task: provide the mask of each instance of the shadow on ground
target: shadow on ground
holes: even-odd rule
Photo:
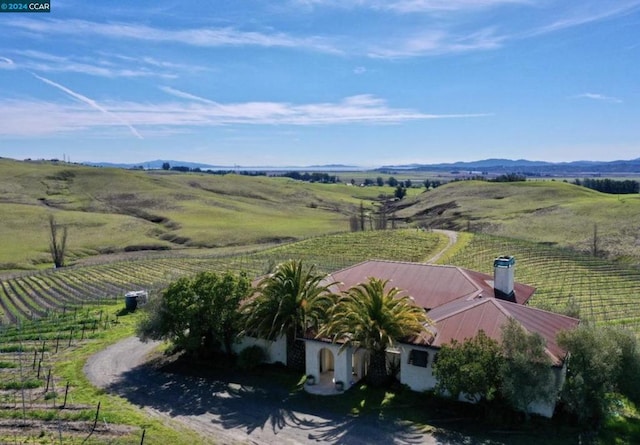
[[[137,405],[151,408],[174,416],[207,416],[213,424],[217,424],[225,430],[237,429],[249,435],[256,431],[269,429],[274,436],[287,430],[287,435],[293,433],[300,441],[349,445],[378,443],[383,444],[407,444],[436,443],[410,423],[391,419],[384,419],[374,414],[353,416],[326,408],[327,400],[318,401],[317,396],[308,395],[301,390],[290,391],[278,383],[269,384],[268,379],[254,376],[235,375],[226,371],[215,376],[187,375],[162,371],[148,365],[141,365],[123,374],[121,378],[106,389],[122,396]]]
[[[271,443],[275,440],[290,443],[325,443],[347,445],[372,444],[396,444],[401,445],[434,444],[484,444],[525,443],[512,438],[504,440],[473,434],[451,428],[441,419],[434,419],[433,425],[444,426],[428,431],[407,420],[406,411],[417,408],[408,407],[397,411],[376,409],[383,401],[371,399],[384,396],[369,393],[362,399],[356,398],[360,404],[371,408],[352,416],[349,406],[344,405],[339,396],[316,396],[307,394],[294,384],[285,384],[273,378],[274,374],[249,374],[218,370],[202,372],[195,366],[190,369],[174,369],[170,366],[161,368],[144,364],[129,371],[107,389],[120,395],[137,405],[154,409],[172,416],[198,417],[198,422],[205,422],[217,431],[240,432],[242,437],[254,443]]]

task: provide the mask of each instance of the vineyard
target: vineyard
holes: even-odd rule
[[[580,317],[583,321],[624,326],[640,332],[640,270],[548,245],[507,238],[496,237],[485,235],[474,235],[466,247],[439,261],[487,273],[492,273],[493,258],[506,254],[516,256],[516,280],[536,287],[537,291],[530,302],[530,305],[552,310],[560,310],[573,302],[580,307]]]
[[[179,277],[206,270],[221,271],[246,271],[251,277],[267,273],[280,262],[290,258],[300,258],[322,271],[329,272],[372,257],[400,260],[424,260],[447,244],[442,235],[407,230],[390,232],[363,232],[350,235],[320,237],[258,253],[201,257],[168,256],[164,258],[144,259],[53,270],[10,277],[0,281],[0,301],[3,319],[0,329],[0,443],[143,443],[145,430],[131,425],[148,424],[148,421],[125,418],[112,406],[100,406],[100,393],[78,389],[85,377],[78,376],[78,370],[62,371],[60,365],[65,355],[109,334],[109,330],[123,322],[133,323],[129,317],[117,317],[125,314],[123,300],[124,292],[140,289],[159,289]],[[148,441],[158,443],[158,436],[166,438],[169,433],[156,424],[146,437]]]
[[[80,304],[94,303],[121,298],[125,292],[140,289],[157,290],[179,277],[205,271],[245,271],[251,278],[270,272],[280,262],[293,258],[315,265],[319,271],[330,272],[370,258],[409,261],[425,261],[447,244],[444,236],[433,233],[411,230],[360,232],[319,237],[270,249],[262,252],[199,257],[169,255],[163,258],[142,259],[24,274],[0,280],[0,314],[3,324],[12,324],[22,320],[40,318]],[[560,310],[571,302],[579,305],[581,318],[586,321],[627,326],[640,332],[640,270],[540,243],[485,235],[473,235],[466,246],[440,259],[439,263],[455,265],[491,274],[494,257],[507,254],[516,256],[516,280],[537,287],[537,291],[530,304],[553,310]]]
[[[110,334],[126,326],[131,336],[136,314],[128,314],[124,309],[123,298],[124,292],[141,289],[157,290],[179,277],[203,271],[245,271],[252,277],[270,272],[279,262],[293,258],[315,265],[319,271],[330,272],[370,258],[409,261],[426,261],[448,244],[445,235],[414,230],[364,232],[318,237],[260,252],[201,257],[177,256],[173,255],[16,275],[0,280],[0,303],[3,317],[0,326],[0,443],[144,443],[145,425],[149,442],[172,433],[142,417],[134,419],[129,408],[114,407],[114,400],[99,406],[105,395],[94,389],[83,389],[82,363]],[[438,261],[492,274],[493,258],[507,253],[516,256],[516,280],[538,287],[530,303],[541,308],[560,310],[573,300],[579,307],[583,320],[625,326],[640,332],[640,271],[543,244],[483,235],[460,234],[461,243]],[[77,358],[72,362],[65,359],[72,355]]]
[[[96,302],[122,297],[125,292],[143,289],[153,290],[162,288],[180,276],[192,275],[202,271],[244,271],[252,277],[267,273],[279,263],[291,258],[298,258],[315,265],[320,271],[329,272],[371,258],[416,261],[424,261],[431,253],[447,244],[440,235],[408,230],[388,232],[361,232],[353,234],[320,237],[252,254],[210,256],[206,257],[168,256],[164,258],[142,259],[82,267],[76,267],[33,273],[28,273],[0,280],[0,314],[3,324],[13,324],[20,320],[40,318],[57,311],[83,303]]]
[[[120,322],[113,303],[109,305],[78,306],[52,313],[48,317],[29,321],[20,321],[13,325],[0,328],[0,443],[69,443],[104,443],[115,438],[133,434],[139,438],[141,433],[138,428],[125,425],[108,425],[105,420],[96,422],[100,415],[100,405],[77,400],[77,381],[69,381],[56,372],[56,364],[64,355],[90,341],[102,336]]]

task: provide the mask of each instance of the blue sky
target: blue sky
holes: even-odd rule
[[[157,158],[242,166],[340,164],[375,166],[390,164],[450,162],[497,158],[556,161],[629,159],[640,157],[640,0],[337,0],[121,1],[51,0],[51,14],[0,13],[0,156],[16,158],[68,158],[72,161],[141,162]]]

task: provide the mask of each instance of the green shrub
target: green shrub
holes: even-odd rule
[[[241,351],[238,357],[237,365],[240,369],[247,370],[254,369],[259,365],[265,362],[267,356],[265,350],[261,347],[257,345],[253,345],[246,348]]]
[[[33,379],[29,379],[21,382],[19,381],[10,382],[6,382],[0,383],[0,389],[7,390],[32,389],[37,388],[41,386],[43,382],[41,380]]]

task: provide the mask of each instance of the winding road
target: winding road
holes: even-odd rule
[[[477,443],[472,439],[449,432],[426,433],[413,424],[393,419],[381,419],[375,414],[343,417],[322,409],[313,409],[281,387],[252,387],[242,383],[242,378],[216,381],[203,378],[160,372],[148,363],[149,354],[158,346],[157,342],[144,343],[132,336],[91,356],[83,370],[94,385],[121,396],[143,409],[151,416],[178,423],[198,432],[216,444],[338,444],[347,445],[384,444],[429,445],[442,444]],[[449,246],[429,261],[434,262],[447,249],[455,243],[455,232],[442,231],[449,237]]]

